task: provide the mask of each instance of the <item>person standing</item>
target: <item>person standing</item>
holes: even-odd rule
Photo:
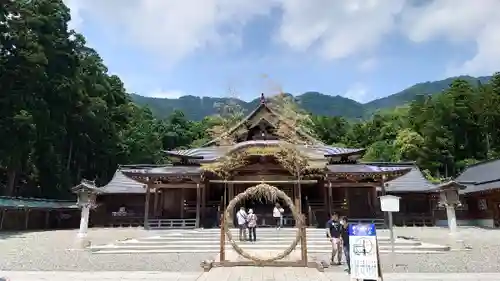
[[[280,229],[283,225],[283,216],[284,210],[280,205],[279,203],[276,203],[274,208],[273,211],[273,217],[275,221],[277,229]]]
[[[342,251],[341,238],[340,238],[342,227],[339,221],[339,217],[337,213],[333,213],[328,221],[326,225],[326,229],[327,237],[330,241],[332,245],[331,265],[340,265],[342,257]],[[335,257],[337,257],[337,262],[335,262]]]
[[[351,270],[350,261],[350,255],[349,234],[349,227],[347,217],[342,217],[340,221],[342,227],[341,230],[341,238],[343,246],[343,250],[347,265],[347,267],[346,271],[350,274]]]
[[[249,232],[249,241],[252,242],[256,242],[256,237],[257,217],[254,213],[252,209],[249,209],[248,213],[247,222],[248,222],[247,224]]]
[[[239,231],[239,240],[241,241],[245,241],[246,239],[246,232],[247,218],[247,214],[244,207],[240,207],[240,209],[237,214],[237,219]]]

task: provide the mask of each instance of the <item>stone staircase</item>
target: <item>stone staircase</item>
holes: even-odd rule
[[[175,230],[165,231],[157,236],[148,237],[139,239],[131,239],[117,242],[105,245],[95,245],[88,248],[95,254],[143,253],[218,253],[220,245],[220,229],[199,229],[197,230]],[[288,248],[294,239],[296,234],[296,229],[292,228],[286,228],[278,230],[271,228],[263,228],[257,230],[257,242],[238,242],[243,249],[254,250],[273,250],[280,251]],[[397,253],[442,253],[450,250],[450,247],[425,243],[415,240],[411,240],[396,238],[395,248]],[[309,228],[307,231],[307,244],[309,253],[330,253],[331,249],[331,244],[326,238],[325,230]],[[382,253],[391,251],[391,246],[389,237],[382,237],[377,237],[380,251]],[[234,239],[238,238],[238,229],[230,229]],[[226,249],[232,249],[231,245],[227,242]],[[300,250],[300,244],[295,248]]]

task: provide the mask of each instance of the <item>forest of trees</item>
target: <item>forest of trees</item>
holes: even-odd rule
[[[197,146],[209,139],[209,131],[217,122],[217,118],[208,117],[199,122],[188,120],[181,111],[176,111],[163,121],[155,118],[149,110],[134,104],[119,77],[109,74],[97,52],[87,46],[83,36],[67,29],[71,14],[61,0],[40,0],[36,1],[7,1],[0,9],[0,194],[12,196],[32,196],[50,198],[69,198],[71,187],[83,178],[96,180],[97,184],[105,184],[111,178],[119,164],[157,164],[166,162],[162,150]],[[422,96],[409,105],[392,110],[378,113],[368,121],[350,122],[340,117],[312,116],[312,129],[320,140],[329,145],[367,148],[364,161],[415,161],[430,177],[439,178],[454,176],[468,164],[500,156],[500,74],[496,73],[489,84],[470,85],[466,80],[456,79],[448,90],[432,96]]]

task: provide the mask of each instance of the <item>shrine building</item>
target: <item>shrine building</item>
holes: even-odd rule
[[[395,225],[435,226],[447,215],[439,205],[435,185],[426,180],[419,169],[412,163],[364,163],[359,161],[366,149],[360,148],[343,148],[329,146],[299,130],[295,130],[307,144],[294,144],[295,150],[307,160],[307,167],[298,178],[276,160],[272,152],[286,142],[274,133],[278,123],[287,121],[266,103],[263,97],[258,107],[226,134],[234,141],[232,145],[222,144],[219,139],[215,139],[198,148],[164,152],[173,160],[171,165],[124,165],[119,167],[111,181],[100,189],[97,199],[97,207],[90,217],[90,226],[143,226],[148,229],[168,228],[216,227],[221,213],[232,198],[247,188],[263,182],[278,187],[294,200],[296,206],[305,217],[309,226],[324,227],[330,213],[336,212],[352,221],[384,225],[384,215],[380,210],[378,196],[386,194],[393,194],[401,197],[400,212],[393,215]],[[206,167],[219,164],[232,155],[244,152],[246,156],[245,165],[234,167],[229,178],[224,178]],[[259,218],[259,226],[272,226],[272,211],[274,202],[262,202],[246,201],[241,206],[254,209]],[[294,225],[291,214],[285,206],[285,225]]]

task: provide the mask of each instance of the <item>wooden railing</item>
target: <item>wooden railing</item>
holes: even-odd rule
[[[148,223],[150,229],[186,229],[195,228],[196,226],[196,219],[150,219],[149,218]]]
[[[399,213],[395,216],[394,220],[394,224],[397,226],[433,226],[435,225],[435,221],[433,216],[429,214],[411,214]]]
[[[370,218],[348,218],[348,222],[354,224],[375,224],[375,225],[377,229],[381,229],[386,228],[384,221],[384,219]]]
[[[96,226],[113,227],[138,227],[143,226],[144,222],[144,216],[139,214],[136,214],[132,216],[107,216],[103,218],[100,218],[98,222],[96,222]]]

